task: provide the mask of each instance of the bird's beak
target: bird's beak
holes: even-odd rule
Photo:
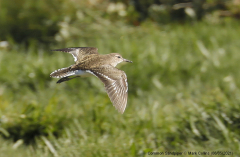
[[[134,63],[132,61],[125,59],[123,61],[131,63]]]

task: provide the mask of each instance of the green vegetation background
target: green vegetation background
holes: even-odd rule
[[[166,24],[162,24],[150,18],[139,22],[138,26],[134,26],[139,16],[132,6],[126,6],[121,3],[111,3],[107,1],[88,1],[84,2],[72,1],[32,1],[28,0],[16,1],[16,5],[10,5],[14,2],[0,0],[0,19],[1,33],[0,53],[0,156],[9,157],[48,156],[149,156],[147,152],[181,152],[226,151],[233,152],[233,156],[239,156],[240,146],[240,80],[239,62],[240,58],[240,32],[239,21],[232,18],[219,18],[219,11],[204,16],[201,22],[190,16],[182,22],[173,22]],[[115,110],[104,90],[103,84],[96,77],[74,79],[66,83],[56,84],[56,80],[48,76],[54,70],[74,64],[72,56],[65,53],[48,51],[53,48],[95,46],[101,54],[116,52],[121,53],[123,57],[133,61],[133,64],[122,64],[117,67],[125,71],[128,77],[129,89],[128,107],[123,115]],[[117,8],[116,4],[120,5],[119,10],[110,10],[109,6]]]

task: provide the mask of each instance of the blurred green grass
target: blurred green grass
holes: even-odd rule
[[[101,54],[116,52],[121,53],[123,57],[133,61],[133,64],[122,64],[117,67],[126,72],[129,84],[129,101],[125,112],[122,116],[115,110],[104,90],[103,84],[95,77],[75,79],[61,84],[56,84],[57,80],[49,77],[50,73],[55,70],[73,64],[72,56],[65,53],[51,52],[31,44],[28,49],[12,47],[0,50],[0,132],[2,136],[0,140],[1,145],[0,152],[8,156],[147,156],[148,151],[233,151],[235,156],[239,156],[239,106],[240,102],[239,95],[240,75],[238,63],[240,59],[239,46],[239,22],[233,21],[228,21],[214,25],[203,22],[194,24],[157,26],[153,25],[142,26],[137,28],[127,27],[116,28],[112,26],[110,31],[104,31],[89,39],[81,38],[66,42],[64,47],[83,46],[96,46]],[[62,48],[62,45],[56,45],[51,48]]]

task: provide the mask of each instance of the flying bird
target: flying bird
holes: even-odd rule
[[[127,77],[124,71],[117,69],[116,65],[122,62],[127,62],[132,63],[132,61],[125,59],[118,53],[113,53],[102,55],[98,53],[98,49],[94,47],[74,47],[70,48],[56,49],[51,51],[60,51],[72,54],[75,62],[76,63],[68,67],[56,70],[50,74],[50,77],[60,78],[56,83],[61,83],[65,81],[68,81],[72,79],[77,77],[93,75],[100,79],[104,83],[105,89],[111,101],[115,107],[119,112],[123,114],[125,110],[127,104],[128,92],[128,86]]]

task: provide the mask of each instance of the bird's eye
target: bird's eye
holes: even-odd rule
[[[122,58],[119,56],[117,56],[117,58]]]

